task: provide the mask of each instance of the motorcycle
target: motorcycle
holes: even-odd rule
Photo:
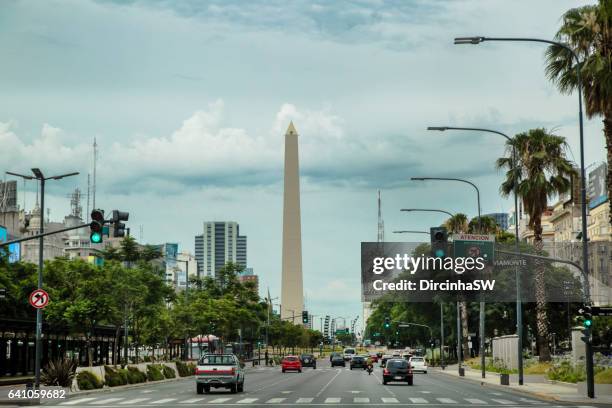
[[[373,364],[372,366],[371,364],[367,366],[367,369],[368,375],[372,375],[371,374],[373,371]]]

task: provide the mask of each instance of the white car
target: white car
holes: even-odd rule
[[[422,372],[426,374],[427,372],[427,365],[426,361],[424,357],[412,356],[414,357],[410,357],[409,361],[412,368],[413,372]]]
[[[343,352],[343,356],[345,361],[350,361],[351,358],[355,355],[356,355],[356,350],[353,348],[345,348]]]

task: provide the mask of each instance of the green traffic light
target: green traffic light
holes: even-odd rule
[[[444,257],[445,253],[444,250],[440,249],[437,249],[435,252],[435,257]]]
[[[592,325],[592,320],[587,319],[586,321],[585,319],[583,323],[584,327],[591,327]]]
[[[90,239],[91,243],[98,243],[102,242],[102,236],[101,234],[97,232],[93,232],[90,236]]]

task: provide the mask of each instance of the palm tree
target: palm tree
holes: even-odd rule
[[[569,45],[577,55],[580,61],[581,75],[581,85],[583,90],[587,117],[602,116],[607,150],[607,160],[608,166],[607,181],[608,197],[612,197],[612,0],[600,0],[598,5],[590,5],[571,9],[563,15],[563,22],[556,35],[556,39]],[[570,93],[578,87],[578,80],[575,69],[576,63],[571,54],[563,47],[552,45],[547,49],[547,64],[546,71],[547,75],[563,93]],[[609,221],[612,225],[612,212]]]
[[[450,234],[459,234],[468,232],[468,217],[462,213],[457,213],[445,221],[443,225],[447,229]],[[469,332],[468,323],[468,310],[466,301],[460,301],[461,309],[462,342],[463,356],[470,356],[469,351],[468,336]]]
[[[497,234],[500,228],[494,218],[487,216],[482,216],[480,220],[476,217],[471,220],[468,224],[467,230],[471,233],[488,234]]]
[[[571,185],[571,177],[576,175],[576,171],[566,157],[567,146],[565,138],[548,133],[545,129],[537,128],[517,135],[506,142],[506,157],[498,158],[497,163],[498,169],[507,169],[506,178],[500,188],[502,195],[506,197],[512,193],[516,184],[518,195],[522,201],[526,212],[529,216],[529,227],[534,231],[534,246],[537,252],[541,254],[543,247],[541,218],[548,205],[548,199],[569,190]],[[550,361],[550,351],[548,345],[548,320],[546,306],[546,298],[543,266],[537,266],[535,280],[536,302],[536,314],[538,337],[538,344],[540,361]],[[517,162],[513,167],[512,158],[512,152],[514,148],[517,153]]]

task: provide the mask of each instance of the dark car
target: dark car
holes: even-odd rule
[[[350,369],[357,368],[367,369],[367,360],[362,356],[354,356],[350,361]]]
[[[302,367],[311,367],[316,370],[316,357],[312,354],[303,354],[301,355],[300,356],[300,360],[302,364]]]
[[[340,366],[345,367],[345,362],[343,354],[339,353],[333,353],[330,357],[331,365],[332,367],[336,366]]]
[[[412,368],[410,364],[407,360],[400,358],[392,358],[387,361],[385,367],[383,371],[383,384],[387,384],[389,382],[406,382],[410,385],[413,385],[413,373]]]

